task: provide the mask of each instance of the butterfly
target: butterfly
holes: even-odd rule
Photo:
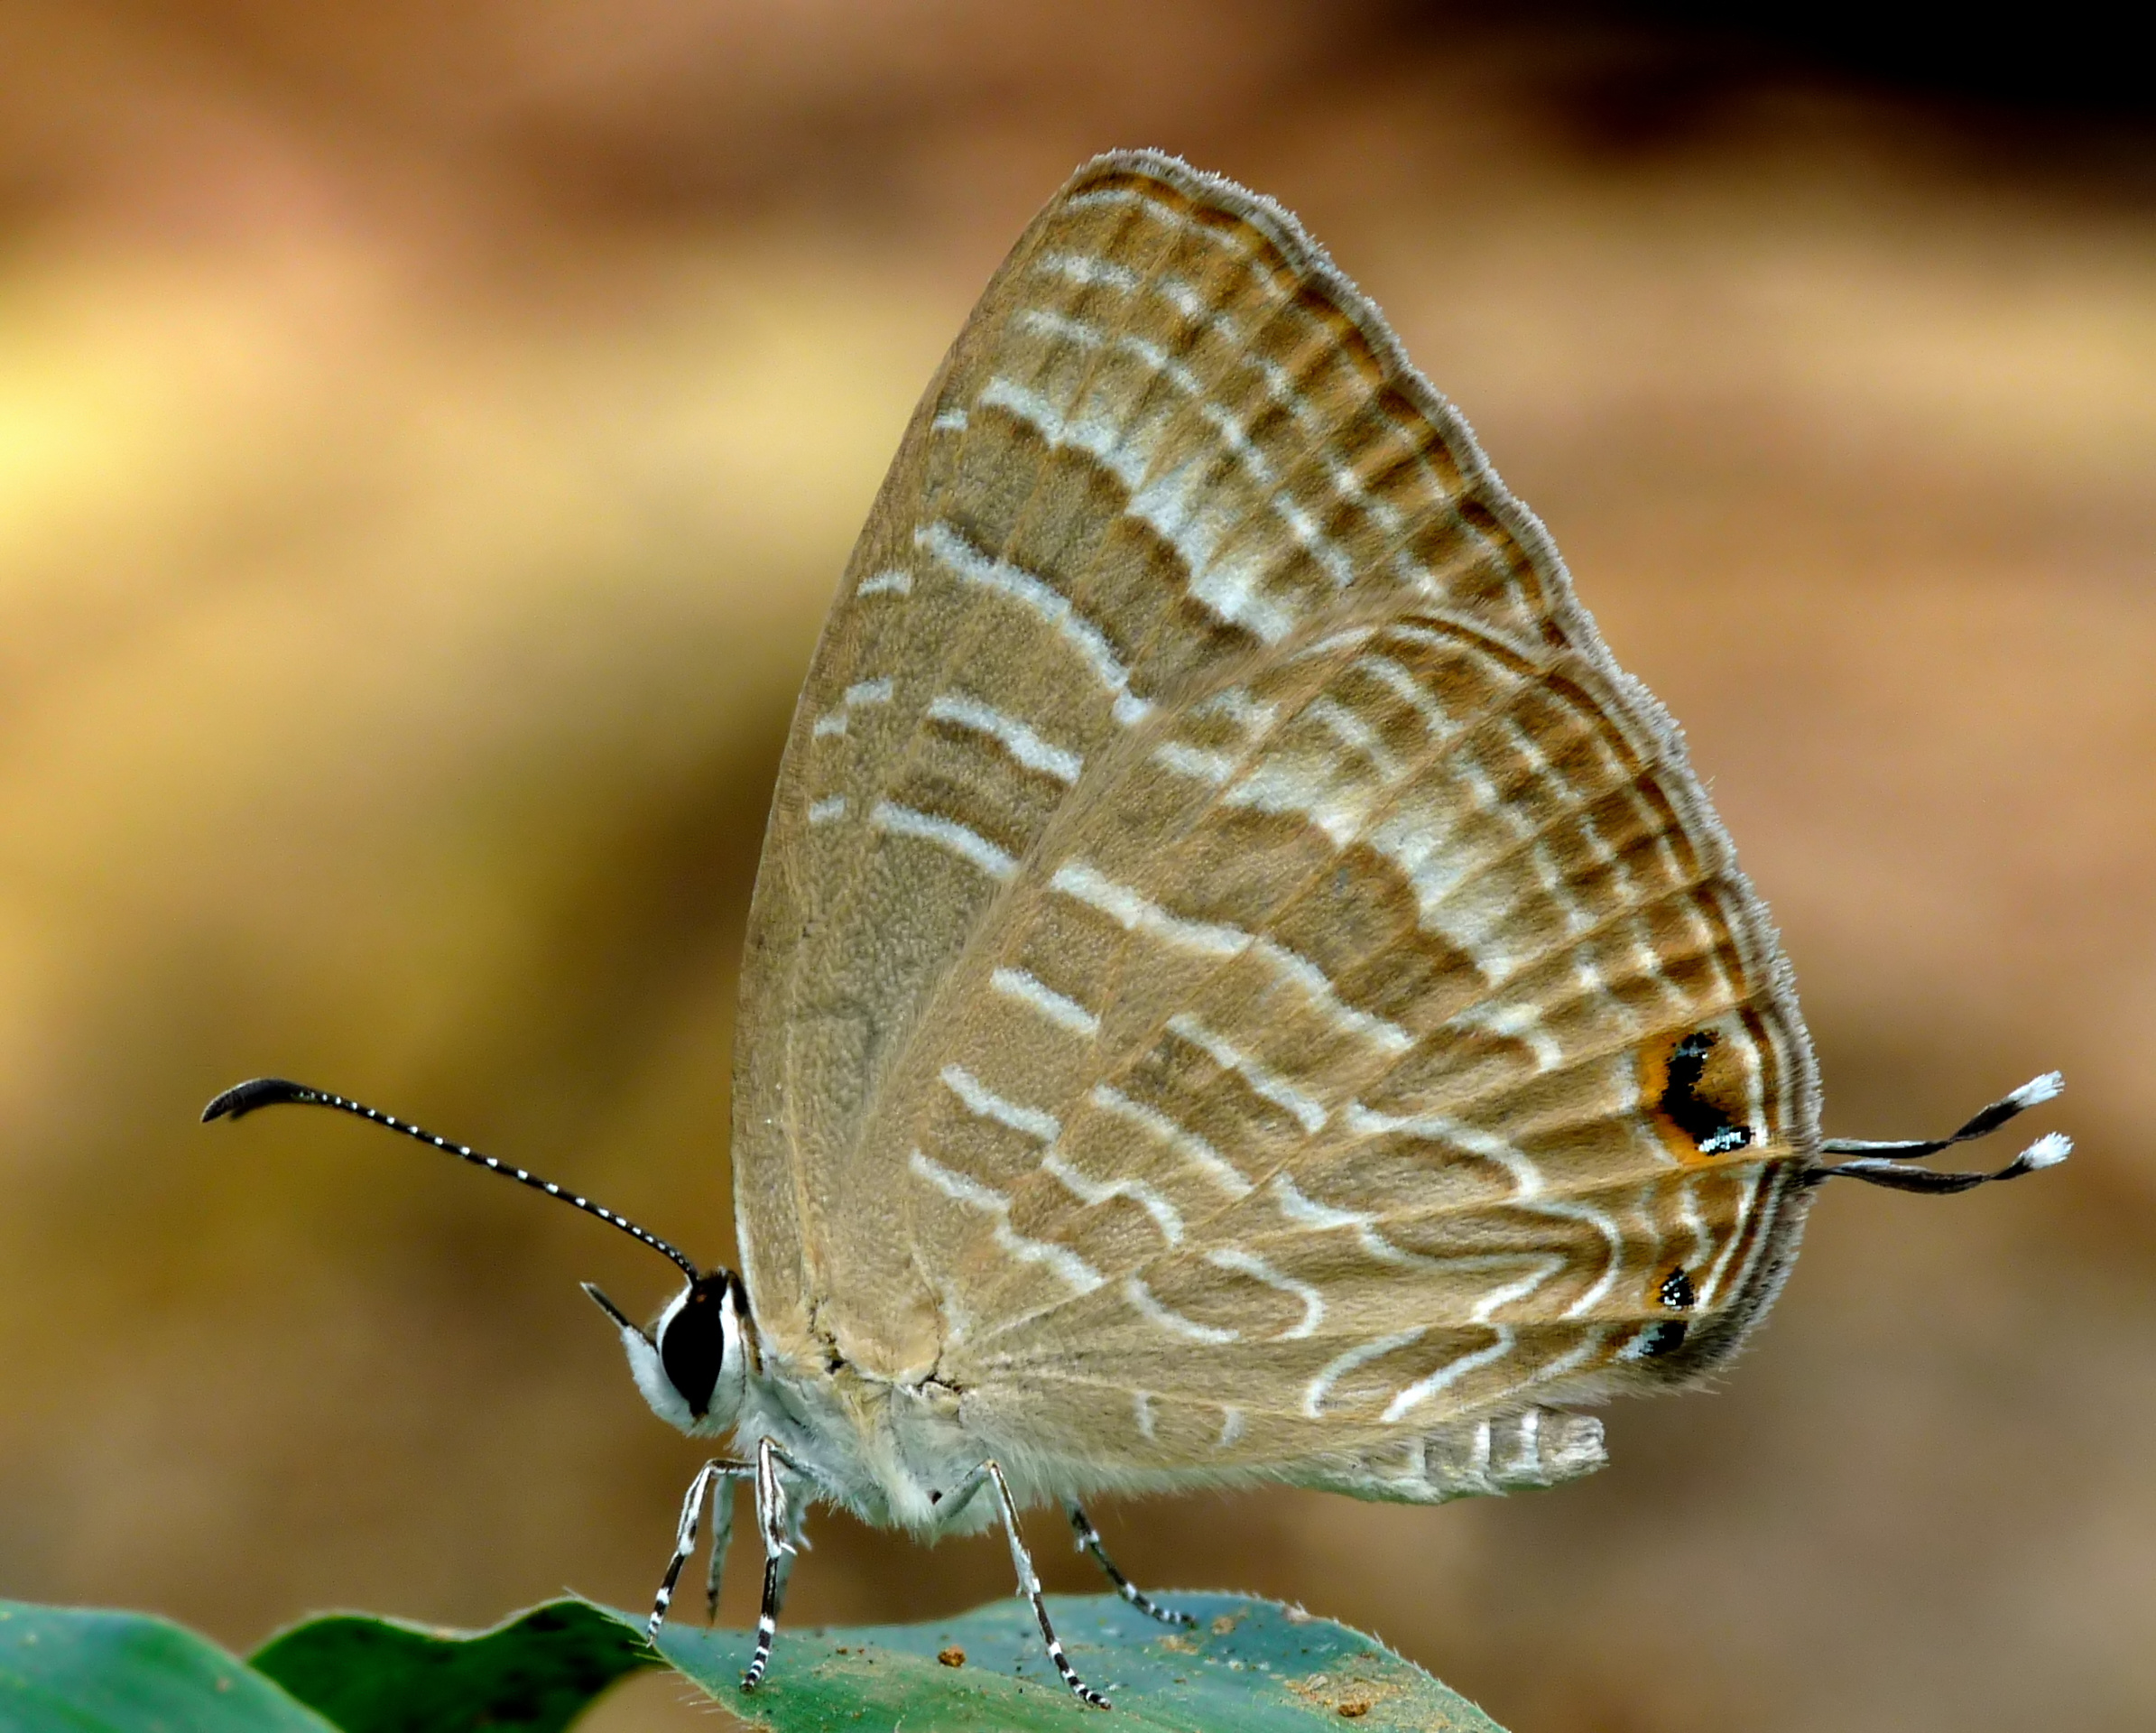
[[[674,1259],[687,1282],[647,1330],[596,1291],[650,1407],[686,1433],[734,1439],[690,1485],[650,1628],[657,1632],[710,1500],[714,1607],[737,1479],[752,1483],[766,1571],[749,1688],[763,1678],[804,1510],[819,1503],[923,1535],[1001,1525],[1053,1663],[1078,1698],[1102,1704],[1058,1644],[1019,1525],[1021,1510],[1054,1501],[1127,1600],[1176,1623],[1114,1567],[1080,1502],[1096,1494],[1282,1483],[1416,1505],[1558,1484],[1603,1465],[1602,1401],[1695,1383],[1729,1359],[1775,1299],[1824,1179],[1947,1192],[2056,1163],[2070,1145],[2053,1133],[1994,1173],[1939,1172],[1915,1163],[2055,1095],[2057,1073],[2022,1086],[1945,1139],[1864,1144],[1822,1140],[1814,1057],[1777,938],[1662,709],[1613,662],[1549,540],[1366,300],[1278,204],[1159,153],[1091,161],[1048,202],[994,277],[919,405],[849,563],[803,690],[782,767],[747,932],[733,1103],[739,1272],[710,1268],[591,1200],[343,1097],[270,1078],[226,1092],[206,1119],[290,1101],[351,1111],[564,1199]]]

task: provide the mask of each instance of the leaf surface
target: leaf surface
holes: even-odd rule
[[[130,1612],[57,1608],[0,1600],[0,1726],[12,1733],[332,1733],[331,1725],[219,1646],[161,1617]]]
[[[770,1675],[755,1692],[742,1692],[737,1682],[753,1650],[753,1633],[668,1626],[659,1638],[667,1659],[738,1717],[778,1733],[848,1733],[901,1726],[952,1733],[1033,1733],[1037,1729],[1174,1729],[1179,1733],[1310,1733],[1316,1728],[1415,1729],[1417,1733],[1503,1733],[1479,1709],[1375,1641],[1346,1627],[1264,1601],[1218,1594],[1175,1595],[1172,1604],[1198,1617],[1197,1630],[1180,1633],[1148,1620],[1114,1597],[1050,1597],[1051,1617],[1076,1668],[1115,1702],[1112,1718],[1076,1701],[1058,1680],[1027,1607],[1014,1598],[948,1620],[911,1626],[781,1629]],[[938,1655],[962,1650],[963,1664],[946,1665]]]
[[[642,1637],[639,1623],[582,1600],[564,1599],[541,1605],[483,1633],[449,1631],[370,1616],[332,1615],[313,1619],[275,1636],[253,1657],[253,1666],[347,1733],[462,1733],[476,1727],[515,1728],[524,1733],[559,1733],[609,1686],[629,1673],[662,1664]]]
[[[659,1639],[665,1660],[736,1715],[773,1733],[844,1733],[910,1726],[948,1733],[1041,1733],[1051,1729],[1175,1729],[1177,1733],[1301,1733],[1340,1726],[1436,1733],[1502,1733],[1473,1705],[1368,1636],[1271,1603],[1226,1595],[1181,1595],[1175,1603],[1199,1619],[1188,1633],[1154,1625],[1111,1596],[1051,1599],[1051,1612],[1075,1665],[1115,1701],[1113,1722],[1073,1700],[1056,1676],[1025,1605],[1013,1598],[950,1619],[910,1626],[782,1629],[770,1677],[755,1693],[738,1687],[754,1645],[751,1632],[669,1626]],[[143,1615],[0,1604],[0,1726],[15,1733],[442,1733],[488,1726],[560,1733],[618,1679],[662,1662],[643,1641],[640,1617],[566,1599],[539,1607],[487,1631],[463,1634],[357,1614],[319,1617],[273,1638],[248,1664],[169,1622]]]

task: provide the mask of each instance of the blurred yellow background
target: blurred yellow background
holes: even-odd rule
[[[1786,938],[1821,1049],[1835,1135],[1920,1135],[2055,1064],[2081,1153],[2041,1180],[1945,1201],[1830,1191],[1783,1303],[1724,1390],[1611,1413],[1612,1469],[1575,1489],[1423,1512],[1283,1492],[1106,1508],[1107,1538],[1141,1581],[1260,1589],[1378,1632],[1523,1733],[2146,1728],[2156,1717],[2156,1070],[2155,244],[2146,116],[2011,107],[1797,52],[1572,8],[1521,23],[1408,5],[588,0],[283,7],[264,0],[9,0],[0,18],[0,1595],[156,1608],[243,1646],[307,1610],[347,1605],[473,1625],[562,1588],[643,1605],[699,1451],[646,1413],[577,1279],[655,1304],[670,1273],[604,1228],[355,1125],[290,1114],[204,1130],[194,1114],[224,1084],[275,1071],[347,1091],[581,1187],[712,1261],[731,1252],[725,1126],[735,961],[778,747],[823,607],[911,405],[1004,248],[1077,161],[1110,145],[1161,144],[1282,198],[1373,294],[1560,542],[1619,658],[1671,705]],[[929,1617],[1009,1591],[994,1536],[924,1551],[826,1515],[796,1580],[791,1620]],[[708,1726],[651,1679],[601,1708],[595,1728]],[[1048,1515],[1034,1529],[1053,1588],[1095,1587]],[[754,1570],[741,1554],[725,1611],[747,1617]]]

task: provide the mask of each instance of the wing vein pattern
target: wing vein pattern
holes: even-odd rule
[[[967,1425],[1014,1449],[1053,1438],[1134,1477],[1372,1460],[1424,1437],[1536,1455],[1535,1415],[1630,1385],[1698,1376],[1732,1351],[1793,1256],[1818,1134],[1812,1056],[1775,937],[1660,706],[1612,662],[1541,526],[1498,483],[1460,417],[1414,369],[1378,313],[1278,206],[1155,153],[1089,162],[1041,213],[1001,268],[924,397],[847,573],[790,737],[751,921],[735,1090],[740,1255],[767,1354],[958,1389]]]

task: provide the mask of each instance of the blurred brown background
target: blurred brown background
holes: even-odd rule
[[[0,12],[0,1595],[154,1607],[239,1644],[330,1605],[477,1624],[563,1587],[643,1605],[698,1451],[644,1411],[577,1278],[655,1302],[667,1272],[615,1235],[359,1126],[291,1115],[205,1131],[193,1115],[225,1083],[273,1070],[344,1089],[585,1188],[712,1260],[729,1253],[725,1126],[734,965],[778,745],[823,607],[909,408],[1003,248],[1076,161],[1111,144],[1161,144],[1283,199],[1372,292],[1561,542],[1617,653],[1673,707],[1785,934],[1823,1052],[1833,1132],[1913,1135],[2057,1063],[2081,1154],[2055,1175],[1949,1201],[1829,1192],[1784,1302],[1725,1391],[1614,1412],[1614,1468],[1577,1489],[1430,1513],[1283,1493],[1107,1509],[1109,1538],[1142,1580],[1263,1589],[1377,1631],[1524,1732],[2147,1727],[2156,1716],[2156,829],[2155,146],[2124,60],[2099,41],[1898,42],[1832,6],[1730,37],[1664,10],[1476,14],[1404,5],[587,0],[280,6],[268,0],[5,0]],[[790,1609],[797,1620],[925,1617],[1009,1591],[994,1537],[926,1551],[825,1517]],[[650,1680],[602,1708],[595,1727],[705,1726]],[[1053,1586],[1093,1586],[1042,1517]]]

